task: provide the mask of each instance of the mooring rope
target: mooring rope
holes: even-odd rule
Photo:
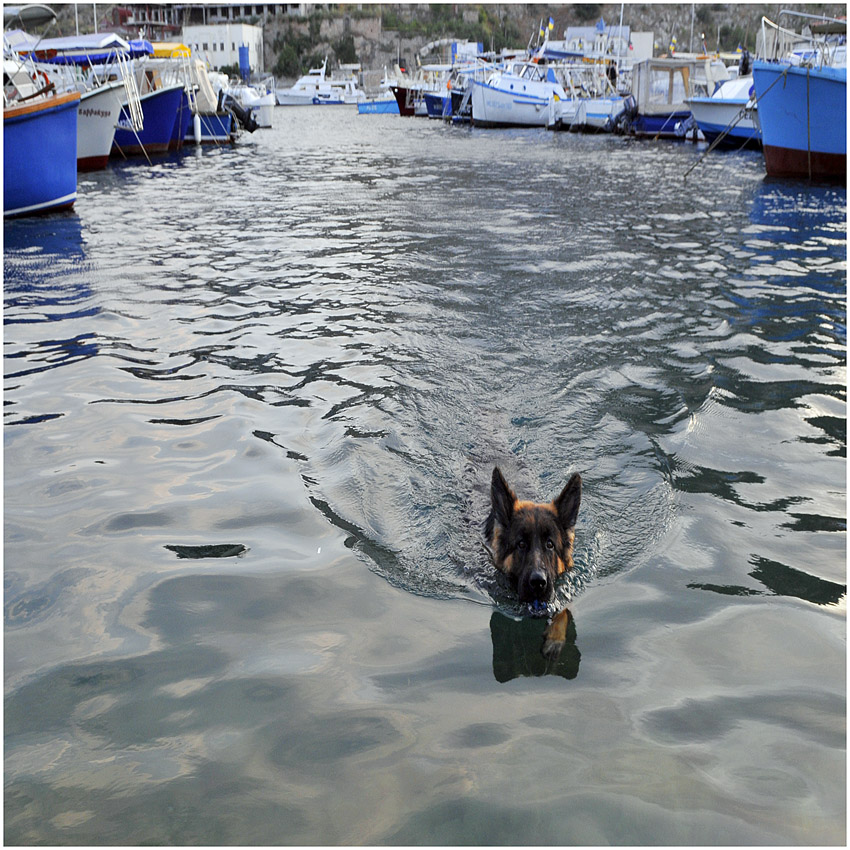
[[[728,134],[746,115],[747,111],[757,108],[760,100],[781,80],[785,79],[791,66],[785,68],[777,79],[772,82],[760,97],[754,95],[752,108],[749,103],[743,107],[703,154],[698,159],[683,175],[683,180],[686,180],[688,175],[703,161],[708,154],[714,150],[717,146]]]

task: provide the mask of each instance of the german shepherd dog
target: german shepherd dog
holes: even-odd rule
[[[495,567],[507,576],[517,593],[520,602],[528,605],[532,613],[540,615],[548,612],[548,607],[554,598],[556,581],[561,574],[573,568],[573,551],[576,521],[580,506],[582,481],[578,473],[573,474],[559,496],[549,504],[519,501],[497,466],[493,472],[491,484],[491,510],[485,525],[486,543]],[[556,659],[565,643],[569,614],[565,609],[554,616],[544,635],[543,655]]]

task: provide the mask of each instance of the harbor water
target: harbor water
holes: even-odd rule
[[[195,149],[81,176],[74,212],[4,224],[5,414],[5,842],[9,844],[845,844],[846,464],[846,190],[765,178],[760,152],[713,152],[684,180],[705,146],[523,130],[492,131],[340,109],[276,109],[274,129],[243,137],[235,147]],[[561,658],[549,662],[539,653],[545,620],[524,616],[486,558],[481,536],[494,464],[522,497],[549,501],[578,470],[584,483],[573,573],[564,586],[573,620]]]

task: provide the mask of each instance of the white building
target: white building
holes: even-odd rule
[[[568,27],[565,32],[565,40],[568,50],[593,56],[618,55],[625,56],[628,52],[630,36],[630,27],[608,26],[602,27],[598,26]]]
[[[206,61],[215,69],[230,65],[239,65],[239,48],[246,45],[249,49],[249,62],[252,73],[262,73],[264,66],[263,43],[263,31],[262,27],[239,23],[222,23],[203,25],[188,25],[183,28],[182,41],[192,49],[193,55]]]

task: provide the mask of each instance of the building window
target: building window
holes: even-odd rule
[[[203,43],[203,50],[206,51],[208,50],[208,45],[207,43]]]
[[[224,52],[225,50],[225,46],[223,42],[220,44],[220,48],[221,52]]]

